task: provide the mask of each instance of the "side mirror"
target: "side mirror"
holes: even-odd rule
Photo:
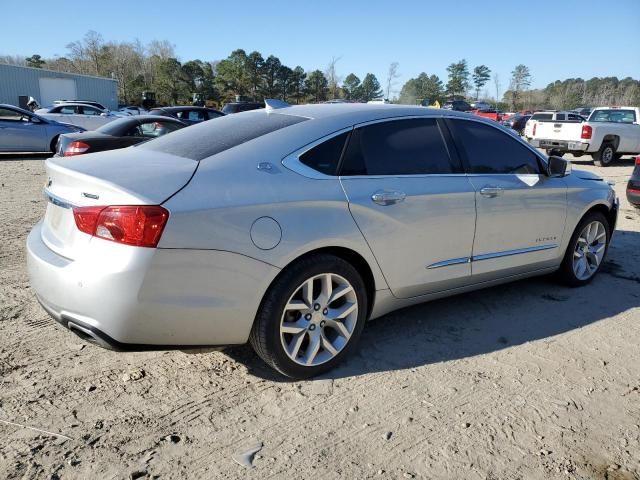
[[[105,117],[109,116],[111,114],[107,112],[102,112],[100,115],[100,116]]]
[[[548,156],[547,175],[550,177],[563,177],[569,175],[571,172],[571,163],[563,158],[556,156]]]

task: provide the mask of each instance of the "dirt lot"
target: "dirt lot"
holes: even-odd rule
[[[632,168],[631,161],[605,169],[596,169],[588,162],[575,161],[575,167],[594,170],[616,183],[623,202],[617,231],[604,270],[590,286],[578,290],[560,287],[546,279],[535,279],[430,303],[394,313],[367,325],[359,353],[325,379],[291,383],[273,375],[246,346],[225,352],[177,352],[115,353],[87,344],[49,319],[30,291],[25,266],[24,244],[27,233],[45,210],[41,192],[45,179],[42,159],[0,159],[0,478],[74,478],[314,478],[619,479],[640,479],[640,211],[631,208],[624,197],[624,186]],[[250,469],[237,464],[240,454],[262,443]]]

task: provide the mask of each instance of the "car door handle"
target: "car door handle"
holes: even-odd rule
[[[378,191],[373,194],[371,198],[373,202],[379,205],[386,206],[392,205],[401,202],[406,198],[406,194],[404,192],[394,191]]]
[[[494,186],[486,186],[480,189],[480,194],[485,197],[489,198],[493,198],[498,196],[502,194],[504,190],[503,188]]]

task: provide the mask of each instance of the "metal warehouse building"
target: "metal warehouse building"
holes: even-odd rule
[[[115,79],[59,72],[43,69],[3,64],[0,64],[0,103],[20,105],[20,96],[32,96],[43,107],[52,105],[54,100],[87,100],[96,101],[104,105],[109,109],[116,110],[118,105],[118,85]]]

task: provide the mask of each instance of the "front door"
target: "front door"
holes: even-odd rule
[[[48,150],[48,145],[46,145],[46,128],[44,123],[40,122],[33,122],[31,117],[18,111],[6,108],[0,108],[0,151],[13,152],[39,152]]]
[[[541,160],[532,150],[500,127],[470,120],[450,119],[447,122],[476,193],[477,221],[471,267],[475,282],[533,270],[553,264],[562,254],[560,247],[566,219],[567,199],[567,187],[564,179],[548,177],[544,172]]]
[[[394,119],[357,127],[352,134],[342,162],[341,182],[348,198],[350,211],[376,258],[393,294],[397,297],[406,298],[457,287],[469,283],[471,272],[469,262],[472,250],[475,222],[475,192],[457,161],[457,157],[450,158],[439,123],[434,119]]]

